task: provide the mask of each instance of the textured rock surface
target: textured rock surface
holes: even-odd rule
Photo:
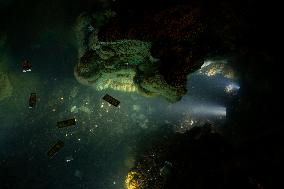
[[[91,15],[84,14],[79,17],[76,29],[79,44],[79,62],[75,69],[75,75],[78,81],[85,85],[95,86],[99,90],[110,88],[117,90],[130,91],[137,91],[146,96],[162,96],[172,102],[178,101],[187,92],[186,87],[187,75],[195,71],[200,68],[205,57],[227,52],[234,48],[231,30],[232,26],[225,23],[231,23],[226,19],[228,16],[226,10],[219,13],[224,16],[219,18],[212,17],[215,12],[212,13],[210,7],[204,7],[197,3],[189,3],[172,4],[162,3],[161,6],[154,7],[141,4],[142,8],[138,5],[130,4],[127,12],[123,7],[123,3],[119,2],[120,6],[115,7],[113,11],[107,11],[103,13]]]
[[[152,46],[151,42],[146,42],[139,40],[118,40],[110,42],[103,42],[98,40],[96,29],[87,30],[89,29],[91,22],[91,18],[87,16],[81,16],[78,21],[77,31],[79,43],[79,61],[74,70],[74,74],[77,80],[84,85],[93,86],[98,90],[102,90],[108,88],[113,88],[111,89],[131,92],[138,91],[147,96],[156,96],[160,95],[163,96],[170,101],[178,101],[185,93],[185,89],[180,90],[174,86],[170,86],[164,79],[158,70],[160,62],[152,56],[150,51]]]

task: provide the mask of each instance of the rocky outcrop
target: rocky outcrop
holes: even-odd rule
[[[151,54],[152,43],[139,40],[119,40],[110,42],[106,42],[98,40],[97,32],[93,25],[91,25],[91,18],[87,16],[81,16],[78,21],[77,30],[79,45],[79,61],[74,70],[74,74],[77,80],[82,84],[90,86],[94,86],[97,90],[102,90],[108,88],[124,91],[131,92],[137,91],[147,96],[163,96],[168,100],[173,102],[179,100],[185,93],[185,87],[178,88],[178,87],[169,85],[164,79],[164,77],[160,74],[158,69],[160,64],[159,60],[154,58]]]
[[[231,26],[226,18],[230,18],[224,8],[221,8],[223,17],[217,18],[213,17],[218,9],[213,11],[208,7],[204,7],[198,3],[162,3],[161,6],[147,6],[142,3],[140,9],[138,5],[129,5],[127,12],[123,7],[123,1],[121,7],[117,6],[113,11],[90,15],[84,14],[79,17],[76,28],[76,32],[78,37],[79,53],[79,62],[75,68],[75,76],[81,84],[94,86],[100,90],[107,88],[126,91],[137,91],[146,96],[162,96],[172,102],[180,100],[187,90],[186,88],[187,76],[200,68],[206,56],[230,51],[233,47],[232,40],[236,38],[231,32]]]

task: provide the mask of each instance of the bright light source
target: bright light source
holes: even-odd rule
[[[215,63],[213,61],[209,60],[205,60],[203,65],[200,67],[203,68],[210,65],[210,64]]]
[[[193,111],[195,114],[213,116],[218,116],[225,117],[226,115],[226,107],[219,106],[201,105],[200,106],[196,106],[193,110]]]
[[[225,87],[225,92],[228,93],[236,93],[240,88],[240,86],[234,83],[232,83],[228,85]]]

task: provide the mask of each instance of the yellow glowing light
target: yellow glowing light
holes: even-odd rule
[[[65,98],[62,97],[59,99],[63,100]]]
[[[215,69],[211,69],[205,74],[208,76],[213,76],[217,74],[217,70]]]
[[[108,88],[112,88],[113,90],[117,90],[127,92],[133,92],[137,91],[137,87],[135,85],[132,80],[134,78],[129,79],[125,78],[126,79],[122,81],[118,81],[110,79],[103,81],[97,86],[97,90],[103,90]]]
[[[232,79],[236,78],[235,77],[235,74],[231,67],[223,63],[218,63],[211,64],[212,63],[208,64],[203,64],[205,65],[201,67],[201,73],[202,73],[210,77],[215,75],[220,74],[227,78]]]
[[[137,189],[139,188],[139,184],[138,180],[136,180],[139,176],[139,174],[138,173],[134,171],[130,171],[126,177],[125,182],[126,188],[129,189]]]

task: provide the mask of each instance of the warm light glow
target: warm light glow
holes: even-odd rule
[[[202,66],[201,65],[200,73],[205,75],[209,77],[211,77],[219,74],[224,76],[226,78],[233,79],[235,78],[235,74],[231,67],[228,65],[226,60],[222,60],[214,61],[206,60]]]
[[[104,82],[102,82],[102,84],[98,86],[97,85],[97,90],[103,90],[108,88],[112,88],[113,90],[117,90],[127,92],[132,92],[137,91],[137,87],[135,86],[133,82],[119,82],[114,80],[110,80],[110,79]]]
[[[127,189],[138,189],[139,187],[139,183],[137,179],[139,176],[139,174],[138,173],[134,171],[130,171],[127,176],[125,180],[125,184]]]

